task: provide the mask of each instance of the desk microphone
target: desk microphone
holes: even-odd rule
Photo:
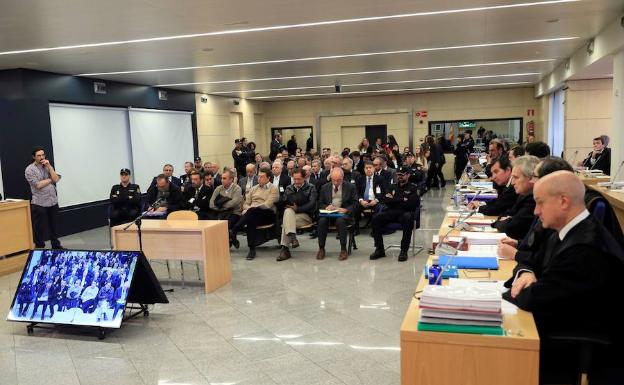
[[[575,151],[571,161],[570,160],[570,165],[571,163],[572,167],[574,167],[574,163],[577,157],[579,151],[578,149],[576,150]]]
[[[609,187],[612,188],[621,186],[621,182],[619,185],[617,181],[617,180],[622,169],[624,165],[624,159],[620,164],[617,171],[615,175],[614,175]]]
[[[447,233],[439,240],[438,244],[435,249],[435,255],[457,255],[458,249],[462,247],[463,240],[459,243],[457,248],[453,247],[446,241],[450,233],[455,230],[460,230],[464,229],[465,223],[466,220],[476,213],[475,211],[472,211],[464,218],[459,217],[454,226],[449,229]]]
[[[164,200],[163,198],[159,198],[149,207],[154,209],[158,208],[163,202]]]

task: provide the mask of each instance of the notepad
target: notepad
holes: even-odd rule
[[[489,269],[496,270],[499,268],[498,261],[497,257],[466,256],[453,256],[443,255],[439,257],[439,263],[442,267],[448,262],[449,258],[452,258],[451,264],[455,266],[460,269]]]

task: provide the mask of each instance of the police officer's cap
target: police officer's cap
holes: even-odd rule
[[[411,171],[411,169],[407,166],[402,166],[397,170],[397,174],[409,174]]]
[[[123,174],[131,175],[131,171],[127,168],[122,168],[120,171],[120,175]]]

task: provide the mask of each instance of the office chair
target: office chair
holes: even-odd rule
[[[416,245],[416,230],[420,228],[420,223],[421,205],[414,210],[414,223],[412,233],[411,248],[412,252],[412,256],[415,256],[423,250],[424,246],[420,245]],[[394,223],[389,223],[383,228],[384,232],[387,231],[393,231],[402,230],[402,224],[397,222],[392,222]],[[386,251],[393,248],[399,248],[402,247],[398,244],[391,244],[385,248]],[[418,249],[418,251],[415,250]]]

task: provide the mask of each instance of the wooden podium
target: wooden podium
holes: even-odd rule
[[[33,239],[31,219],[30,205],[29,201],[23,200],[15,201],[0,201],[0,233],[0,257],[0,272],[0,276],[22,270],[28,255],[29,250],[33,248]]]
[[[186,220],[155,220],[143,219],[141,228],[144,253],[148,260],[159,259],[193,261],[202,261],[204,266],[204,276],[205,292],[209,293],[230,282],[231,278],[229,243],[227,221],[207,220],[190,221]],[[126,230],[122,230],[128,225],[123,224],[111,228],[111,234],[114,250],[139,250],[138,233],[136,225],[133,225]]]

